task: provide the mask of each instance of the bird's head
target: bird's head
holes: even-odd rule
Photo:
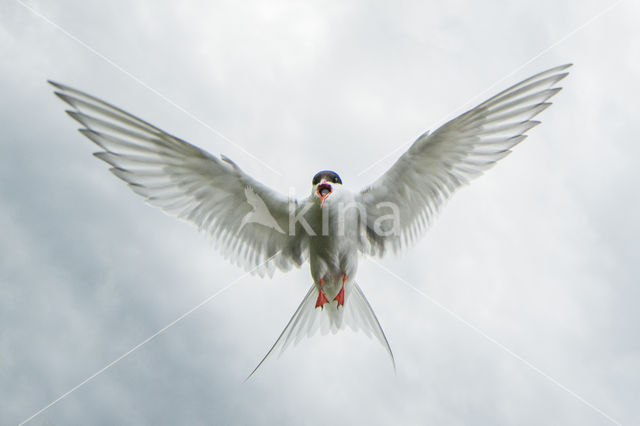
[[[318,172],[313,178],[312,183],[312,195],[316,197],[320,200],[320,207],[322,207],[326,199],[332,195],[336,189],[342,186],[342,182],[337,173],[327,170]]]

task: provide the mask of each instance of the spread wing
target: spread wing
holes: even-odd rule
[[[82,125],[79,131],[102,149],[94,155],[112,166],[110,170],[116,176],[127,183],[132,190],[143,197],[152,205],[159,207],[169,214],[193,223],[211,236],[223,255],[244,268],[261,275],[272,274],[275,268],[286,270],[302,264],[308,255],[308,244],[302,231],[290,237],[288,230],[290,201],[244,173],[235,163],[223,156],[218,158],[116,107],[88,94],[61,84],[50,82],[56,89],[56,95],[73,108],[67,113]],[[256,213],[246,194],[248,188],[262,200],[266,208]],[[249,213],[261,215],[264,220],[243,220]],[[268,226],[264,224],[274,223],[278,226]]]
[[[499,160],[509,154],[511,148],[526,138],[526,132],[540,122],[531,120],[550,105],[547,101],[561,89],[554,86],[568,74],[564,70],[572,65],[568,64],[550,69],[533,76],[501,92],[467,112],[448,122],[432,133],[426,133],[419,137],[385,174],[358,195],[357,200],[366,207],[366,227],[360,250],[370,255],[382,255],[388,248],[397,251],[412,243],[424,232],[439,209],[455,190],[494,165]]]

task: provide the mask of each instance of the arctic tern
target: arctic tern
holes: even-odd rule
[[[111,166],[110,171],[151,204],[174,216],[191,222],[211,237],[224,256],[249,272],[272,276],[275,269],[287,271],[308,261],[313,283],[280,336],[249,377],[256,371],[275,349],[283,350],[292,343],[319,331],[334,333],[344,325],[374,336],[383,344],[395,365],[391,348],[374,312],[355,279],[359,256],[379,256],[404,249],[422,235],[440,208],[456,189],[482,173],[511,152],[511,148],[526,138],[526,132],[540,122],[531,120],[551,104],[547,101],[561,89],[555,85],[566,76],[569,64],[548,69],[512,86],[443,125],[432,133],[423,133],[398,159],[389,170],[361,192],[348,192],[337,173],[327,170],[319,172],[313,177],[310,196],[303,200],[292,200],[277,193],[245,173],[231,160],[223,155],[217,157],[87,93],[50,81],[55,88],[55,94],[72,108],[66,112],[81,125],[80,132],[101,148],[94,155]]]

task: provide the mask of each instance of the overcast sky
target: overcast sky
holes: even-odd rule
[[[507,425],[640,423],[640,338],[639,334],[640,206],[638,191],[640,60],[640,3],[628,0],[588,22],[616,1],[593,0],[369,2],[99,1],[23,1],[51,22],[13,0],[0,1],[0,109],[2,121],[0,184],[0,425],[18,424],[234,280],[238,283],[31,420],[30,425],[113,424],[234,424]],[[90,154],[97,149],[79,134],[45,79],[53,79],[97,95],[215,154],[225,153],[250,174],[286,194],[292,186],[300,197],[307,194],[312,176],[320,169],[335,169],[350,188],[358,190],[384,172],[403,150],[391,152],[505,87],[546,68],[568,62],[575,63],[552,107],[539,116],[543,123],[509,157],[453,197],[423,240],[401,256],[381,261],[392,274],[363,259],[357,278],[380,320],[396,356],[396,375],[380,343],[350,331],[308,339],[265,364],[253,380],[241,383],[277,337],[312,282],[307,267],[269,279],[250,276],[223,260],[203,235],[144,203]],[[428,296],[420,296],[393,273]]]

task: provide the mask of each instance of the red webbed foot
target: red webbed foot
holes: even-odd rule
[[[316,308],[320,307],[322,309],[327,302],[328,304],[328,300],[322,288],[323,286],[323,279],[322,281],[321,279],[319,284],[321,288],[319,292],[315,307]]]
[[[347,278],[346,273],[343,277],[343,282],[342,286],[340,290],[334,299],[334,301],[337,301],[337,306],[344,306],[344,297],[345,299],[344,290],[344,286],[346,282]]]

